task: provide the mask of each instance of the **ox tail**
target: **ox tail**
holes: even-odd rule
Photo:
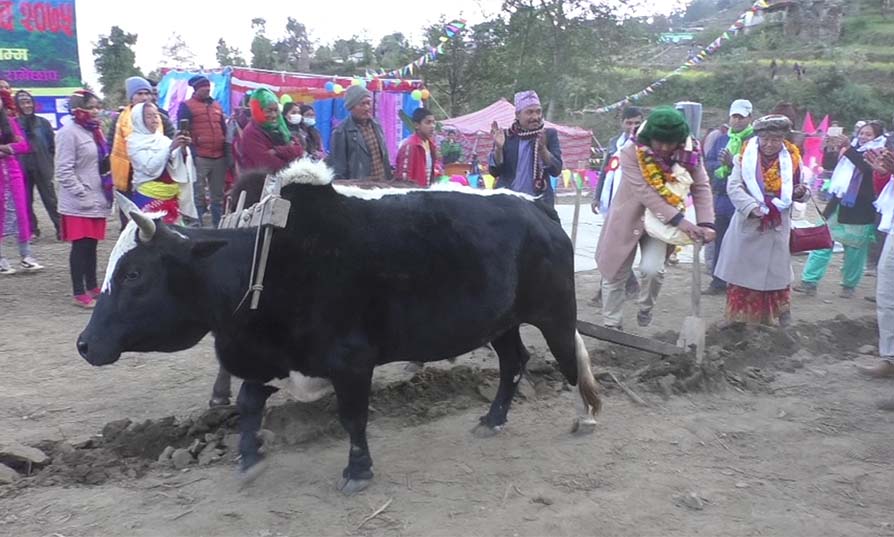
[[[583,403],[590,416],[595,416],[601,409],[602,403],[598,393],[597,384],[591,369],[589,353],[579,332],[575,331],[575,352],[577,365],[578,379],[578,390]]]

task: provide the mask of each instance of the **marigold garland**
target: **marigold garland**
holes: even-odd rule
[[[762,169],[762,173],[765,191],[777,194],[781,191],[782,183],[779,158],[776,158],[770,168],[765,170]],[[797,146],[786,140],[784,143],[785,147],[792,159],[792,168],[793,172],[799,169],[801,162],[800,150]]]
[[[637,145],[636,150],[640,168],[647,183],[669,204],[679,210],[685,210],[685,200],[668,189],[666,185],[669,182],[676,182],[676,178],[669,170],[665,170],[655,159],[651,152],[644,147]]]

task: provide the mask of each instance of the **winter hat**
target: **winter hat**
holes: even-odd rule
[[[755,133],[777,133],[786,134],[792,129],[792,122],[788,117],[778,114],[764,116],[755,121],[753,125],[753,129]]]
[[[152,88],[148,81],[142,77],[134,76],[126,79],[125,83],[127,99],[131,101],[136,93],[143,90],[147,91],[151,93]]]
[[[194,89],[198,89],[198,88],[206,85],[210,86],[211,84],[210,80],[206,77],[202,75],[198,75],[191,77],[188,81],[188,85]]]
[[[538,94],[532,90],[517,92],[514,97],[514,101],[516,112],[520,112],[528,108],[535,106],[540,106],[541,104]]]
[[[653,140],[668,143],[677,143],[681,144],[685,142],[690,133],[690,129],[683,115],[678,111],[669,107],[660,107],[653,111],[642,125],[637,134],[638,142],[647,146]]]
[[[365,97],[372,97],[371,92],[361,85],[352,85],[346,90],[344,100],[346,109],[350,110],[361,102]]]

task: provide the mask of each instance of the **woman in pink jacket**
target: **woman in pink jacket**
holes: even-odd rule
[[[27,271],[35,271],[43,268],[33,257],[30,245],[31,233],[24,175],[16,155],[29,152],[29,146],[14,117],[14,103],[10,91],[3,88],[0,92],[0,215],[5,214],[7,201],[6,197],[7,191],[12,195],[9,201],[15,205],[18,231],[18,244],[21,257],[20,269]],[[14,274],[16,271],[2,253],[2,243],[4,218],[0,218],[0,275]]]

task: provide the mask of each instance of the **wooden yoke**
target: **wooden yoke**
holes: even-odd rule
[[[248,208],[244,208],[246,192],[241,193],[234,211],[223,216],[219,225],[219,229],[257,228],[257,232],[252,262],[251,283],[246,295],[251,294],[250,309],[257,310],[265,276],[272,238],[274,228],[284,229],[286,226],[291,205],[289,201],[280,197],[281,185],[277,178],[272,175],[268,175],[265,180],[261,200],[257,203]],[[260,257],[257,256],[260,249]]]

